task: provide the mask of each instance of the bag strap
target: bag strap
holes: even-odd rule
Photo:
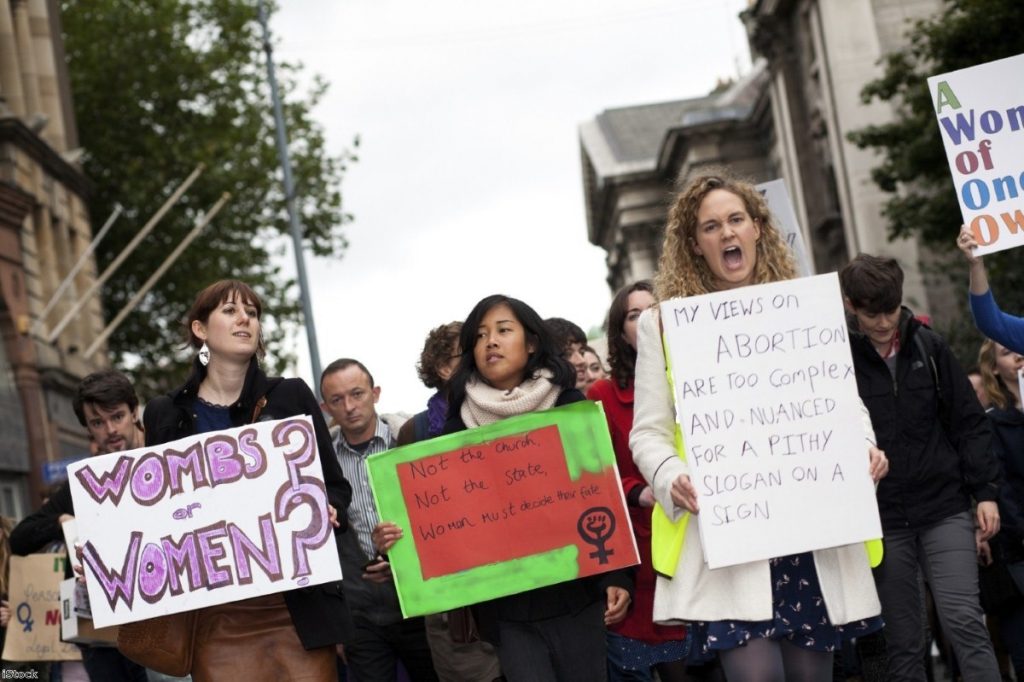
[[[918,330],[914,335],[914,343],[928,368],[932,377],[936,394],[939,418],[948,439],[950,432],[950,423],[951,419],[949,406],[943,391],[934,355],[928,348],[922,338],[922,330]]]
[[[268,403],[267,398],[265,394],[264,396],[260,397],[256,403],[249,423],[255,423],[258,419],[262,411]]]

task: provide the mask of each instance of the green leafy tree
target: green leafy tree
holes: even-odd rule
[[[104,220],[118,202],[126,211],[101,245],[96,258],[102,271],[199,162],[206,164],[206,171],[111,279],[103,292],[104,313],[111,320],[191,228],[198,216],[227,191],[233,198],[113,335],[109,342],[115,363],[130,370],[142,395],[150,396],[181,381],[192,354],[181,350],[184,336],[183,318],[198,289],[220,278],[238,278],[252,285],[264,299],[268,363],[276,369],[292,361],[285,339],[302,317],[295,284],[279,270],[289,226],[275,143],[273,118],[256,0],[65,0],[62,4],[62,21],[85,172],[94,184],[89,209],[95,223]],[[326,91],[325,83],[317,77],[308,93],[297,93],[297,65],[277,64],[305,246],[318,256],[340,257],[346,245],[341,226],[351,218],[342,211],[341,180],[352,153],[333,156],[326,151],[323,130],[311,119],[311,110]]]
[[[877,98],[894,104],[897,114],[892,123],[864,128],[849,135],[852,141],[862,148],[872,148],[881,153],[881,163],[872,171],[875,182],[885,191],[893,193],[885,208],[891,237],[920,235],[924,241],[951,255],[951,273],[960,288],[966,288],[966,271],[961,258],[952,255],[957,227],[962,219],[927,84],[926,77],[1024,53],[1024,11],[1021,0],[947,0],[938,15],[916,23],[910,32],[908,46],[884,59],[884,76],[867,84],[861,93],[865,103]],[[992,286],[1003,309],[1024,312],[1024,269],[1019,267],[1020,251],[1008,251],[985,257]],[[967,316],[962,316],[959,324],[947,330],[965,362],[975,361],[979,338]]]

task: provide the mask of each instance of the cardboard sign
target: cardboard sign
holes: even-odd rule
[[[381,518],[398,523],[405,535],[388,553],[405,617],[437,612],[632,565],[639,561],[604,414],[600,404],[585,401],[546,411],[506,419],[494,424],[384,452],[368,459],[370,482]]]
[[[971,230],[979,246],[976,253],[980,255],[1024,245],[1024,77],[1024,54],[988,63],[928,78],[928,86],[937,117],[964,222]],[[950,240],[960,228],[950,221]]]
[[[677,415],[700,507],[699,525],[707,564],[710,569],[882,537],[869,463],[860,406],[837,274],[830,274],[667,301],[659,306],[671,362]]]
[[[806,277],[813,274],[814,269],[806,248],[805,243],[790,195],[783,179],[778,179],[756,185],[756,189],[761,192],[770,211],[775,218],[777,226],[793,254],[796,263],[799,276]]]
[[[311,419],[307,416],[259,423],[219,432],[204,433],[158,446],[91,458],[69,467],[69,480],[83,547],[84,564],[94,624],[100,628],[341,579],[341,570],[329,518],[328,502]]]
[[[66,557],[62,554],[34,554],[22,557],[12,555],[9,566],[9,606],[11,613],[2,655],[3,660],[23,662],[44,661],[81,660],[79,649],[75,646],[61,641],[60,625],[61,621],[59,587],[64,575]]]

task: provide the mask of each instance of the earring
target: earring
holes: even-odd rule
[[[197,355],[199,361],[203,366],[207,366],[210,360],[210,351],[205,341],[204,342]]]

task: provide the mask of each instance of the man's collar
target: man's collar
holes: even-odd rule
[[[381,419],[379,415],[374,414],[375,426],[373,434],[368,440],[362,442],[370,442],[376,439],[380,439],[386,444],[390,442],[390,428],[386,422]],[[343,431],[339,427],[338,436],[338,443],[344,446],[349,450],[354,451]]]

